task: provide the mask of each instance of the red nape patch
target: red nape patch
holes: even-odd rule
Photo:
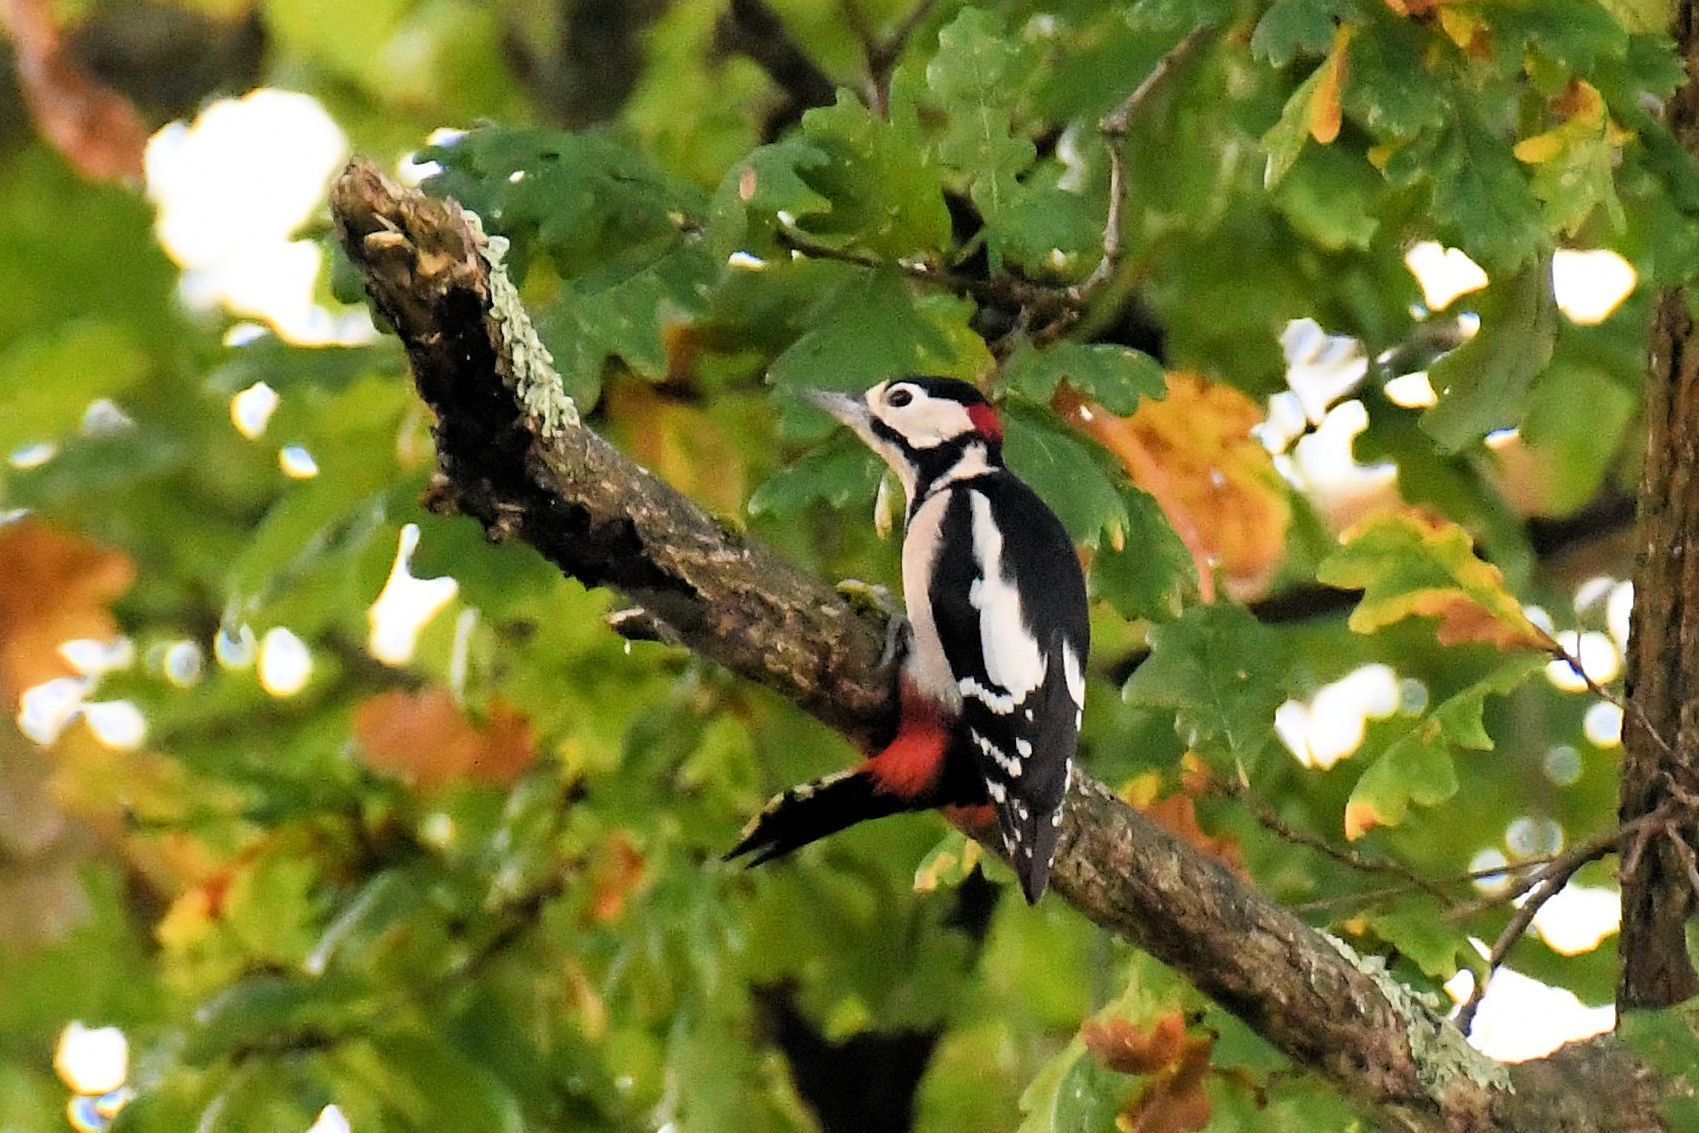
[[[987,404],[976,404],[968,407],[967,412],[972,423],[979,433],[989,439],[1001,443],[1004,438],[1003,426],[995,410]]]

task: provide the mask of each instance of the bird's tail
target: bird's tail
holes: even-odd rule
[[[783,856],[810,843],[861,822],[915,809],[915,802],[878,790],[875,779],[864,764],[861,768],[839,772],[786,791],[774,797],[750,823],[738,844],[726,854],[727,861],[749,854],[754,855],[747,864],[752,867]]]

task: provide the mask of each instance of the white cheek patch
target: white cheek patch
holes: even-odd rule
[[[909,445],[917,449],[929,449],[966,433],[978,432],[963,403],[944,398],[933,398],[918,392],[907,406],[875,408],[874,415],[901,434]]]

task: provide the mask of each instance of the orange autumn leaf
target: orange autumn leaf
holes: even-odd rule
[[[127,557],[33,519],[25,519],[0,529],[0,699],[11,705],[24,690],[46,681],[76,673],[59,653],[58,646],[72,639],[112,640],[119,630],[109,605],[129,589],[135,578],[135,567]]]
[[[1130,806],[1149,817],[1163,828],[1202,852],[1211,856],[1236,872],[1244,872],[1241,843],[1231,836],[1215,837],[1204,831],[1198,819],[1194,796],[1210,791],[1210,781],[1200,762],[1189,755],[1182,764],[1183,792],[1161,796],[1162,776],[1153,772],[1134,777],[1120,790],[1121,798]]]
[[[638,892],[646,878],[647,861],[641,850],[624,831],[616,831],[603,842],[598,860],[592,870],[590,916],[595,923],[606,924],[618,921],[623,915],[631,897]]]
[[[66,47],[49,0],[10,0],[0,4],[0,21],[10,34],[16,57],[18,82],[40,135],[85,176],[92,179],[140,181],[143,171],[143,155],[150,132],[133,103],[97,80],[76,61]]]
[[[1117,1117],[1116,1126],[1122,1133],[1189,1133],[1209,1126],[1213,1108],[1206,1092],[1213,1042],[1209,1039],[1192,1039],[1187,1042],[1177,1066],[1146,1089],[1127,1110]]]
[[[1343,827],[1347,840],[1354,842],[1383,824],[1383,818],[1372,804],[1364,801],[1350,801],[1345,808]]]
[[[1064,385],[1052,402],[1060,414],[1118,458],[1135,484],[1153,497],[1193,557],[1198,569],[1201,595],[1206,602],[1214,599],[1214,572],[1222,571],[1231,595],[1241,599],[1261,593],[1282,559],[1292,512],[1286,490],[1265,447],[1251,432],[1265,417],[1255,402],[1234,388],[1177,371],[1168,375],[1168,393],[1162,400],[1145,399],[1132,417],[1119,418],[1089,404]]]
[[[1531,623],[1523,625],[1501,621],[1482,607],[1459,595],[1422,595],[1412,598],[1411,609],[1414,614],[1437,618],[1436,637],[1440,644],[1448,646],[1473,643],[1489,644],[1503,651],[1523,648],[1545,652],[1551,648],[1551,639]]]
[[[427,791],[464,780],[494,786],[510,786],[533,761],[536,751],[529,719],[499,700],[491,703],[481,724],[470,720],[445,689],[433,688],[414,693],[396,691],[380,694],[360,704],[355,711],[353,732],[367,766]]]
[[[1257,403],[1229,385],[1208,382],[1196,375],[1173,373],[1168,376],[1168,396],[1160,401],[1145,400],[1131,420],[1132,430],[1166,473],[1184,507],[1200,526],[1207,549],[1227,577],[1229,591],[1236,597],[1260,591],[1283,557],[1292,513],[1286,489],[1265,447],[1251,432],[1265,417]]]
[[[1088,1021],[1081,1026],[1080,1037],[1088,1052],[1104,1068],[1124,1074],[1152,1074],[1168,1068],[1179,1060],[1186,1046],[1186,1022],[1181,1012],[1172,1012],[1161,1017],[1146,1030],[1123,1018]]]

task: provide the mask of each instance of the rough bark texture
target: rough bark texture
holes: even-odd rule
[[[393,324],[406,347],[422,396],[436,414],[440,474],[430,500],[477,518],[494,539],[521,538],[585,584],[610,586],[642,606],[696,652],[779,692],[865,746],[889,730],[893,707],[889,675],[877,671],[882,632],[852,611],[833,590],[721,524],[582,427],[566,426],[547,437],[513,392],[514,365],[500,324],[490,316],[490,272],[458,207],[394,188],[370,167],[355,163],[333,189],[332,204],[341,237],[378,310]],[[1127,805],[1090,776],[1078,776],[1068,802],[1052,889],[1086,915],[1176,968],[1300,1064],[1318,1072],[1392,1129],[1569,1133],[1657,1129],[1658,1082],[1609,1039],[1571,1046],[1542,1061],[1506,1068],[1473,1051],[1451,1025],[1367,959],[1317,931]]]
[[[1695,762],[1699,747],[1699,661],[1699,337],[1686,288],[1665,295],[1656,314],[1645,398],[1647,449],[1640,490],[1635,595],[1627,670],[1630,711],[1625,718],[1621,816],[1626,821],[1654,810],[1667,800],[1672,788],[1699,793]],[[1670,837],[1651,840],[1622,878],[1622,939],[1617,999],[1619,1010],[1670,1006],[1699,993],[1699,978],[1688,956],[1685,928],[1694,911],[1695,894],[1680,849]],[[1672,126],[1688,152],[1699,153],[1699,85],[1689,83],[1673,98],[1668,111]],[[1688,1],[1680,6],[1675,31],[1692,74],[1699,59],[1699,15]],[[1693,843],[1692,827],[1679,835]]]

